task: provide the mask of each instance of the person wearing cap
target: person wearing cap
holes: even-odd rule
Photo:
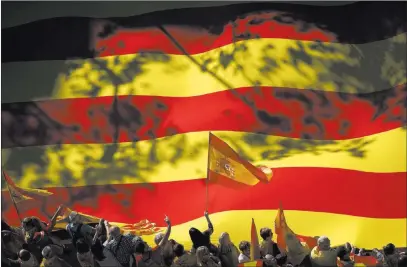
[[[331,248],[330,242],[329,238],[325,236],[322,236],[318,238],[317,242],[317,246],[312,249],[311,254],[311,261],[313,265],[313,266],[324,267],[336,267],[337,265],[337,252],[336,250]]]
[[[46,267],[73,267],[61,258],[58,256],[61,256],[61,253],[58,253],[54,248],[50,246],[46,246],[42,251],[43,261],[43,266]]]
[[[70,235],[72,239],[74,246],[76,246],[76,242],[80,239],[83,238],[87,243],[90,247],[92,244],[92,240],[96,232],[96,229],[90,226],[91,225],[84,224],[82,220],[80,215],[76,211],[72,211],[69,216],[68,218],[69,218],[70,223],[67,224],[66,229],[67,231]]]

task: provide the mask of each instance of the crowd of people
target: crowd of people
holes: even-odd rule
[[[246,266],[288,267],[292,266],[313,267],[354,266],[353,255],[365,256],[369,255],[374,256],[377,260],[376,266],[401,267],[407,267],[407,257],[405,253],[398,251],[393,244],[387,244],[382,250],[374,249],[370,251],[357,248],[348,243],[337,247],[331,247],[329,238],[324,236],[318,237],[317,244],[313,249],[303,245],[297,250],[281,248],[273,240],[273,230],[266,227],[260,229],[259,234],[261,238],[260,244],[253,244],[244,240],[234,244],[227,232],[220,233],[218,245],[210,242],[214,229],[208,213],[204,213],[209,228],[204,231],[194,228],[189,228],[189,235],[192,242],[192,248],[187,251],[184,246],[171,238],[171,223],[169,217],[164,218],[168,228],[163,232],[157,233],[154,238],[155,246],[151,246],[144,241],[142,237],[123,232],[118,226],[111,225],[108,221],[101,219],[97,225],[92,226],[83,222],[80,215],[73,210],[70,214],[66,229],[68,234],[66,239],[56,237],[53,230],[60,208],[47,224],[34,217],[24,218],[21,228],[11,228],[2,220],[2,266],[36,267],[40,266],[67,267],[165,267],[236,267],[246,263]],[[253,252],[255,248],[258,253],[258,258],[253,258]]]

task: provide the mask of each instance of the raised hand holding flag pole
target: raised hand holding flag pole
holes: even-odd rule
[[[210,176],[209,178],[210,172],[210,165],[209,167],[210,161],[210,156],[211,138],[211,132],[209,132],[208,139],[209,137],[208,144],[209,144],[208,147],[207,164],[207,168],[206,185],[206,194],[205,192],[206,200],[206,207],[205,209],[207,213],[209,206],[209,197],[208,193],[209,185]]]

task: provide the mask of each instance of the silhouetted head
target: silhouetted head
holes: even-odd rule
[[[50,259],[54,257],[54,254],[50,246],[46,246],[42,251],[42,255],[44,258],[45,259]]]
[[[118,226],[114,226],[109,228],[109,234],[113,237],[111,238],[116,239],[120,237],[121,233],[120,228]]]
[[[135,253],[139,254],[143,254],[145,252],[146,248],[146,246],[144,242],[137,242],[135,246]]]
[[[21,260],[24,261],[28,261],[31,257],[31,256],[30,252],[24,249],[23,249],[19,251],[19,255],[18,255]]]
[[[189,233],[191,240],[195,249],[201,246],[205,246],[208,247],[210,243],[210,239],[209,236],[205,235],[200,231],[197,229],[192,227],[191,229],[190,227]]]
[[[348,242],[346,242],[344,246],[348,253],[350,253],[352,249],[352,247],[350,243]]]
[[[177,242],[173,239],[168,240],[168,242],[173,246],[179,243]]]
[[[346,247],[345,246],[341,246],[337,248],[337,257],[342,261],[348,261],[350,260],[349,256],[350,256],[348,251]]]
[[[265,227],[260,229],[260,235],[264,241],[268,241],[272,240],[273,234],[272,230],[269,228]]]
[[[22,226],[24,230],[29,231],[35,227],[35,223],[32,217],[25,217],[22,222]]]
[[[223,234],[222,232],[219,238],[219,245],[223,246],[227,246],[231,244],[233,242],[231,242],[229,234],[227,232],[223,232]]]
[[[86,253],[90,251],[90,247],[89,246],[85,241],[84,239],[81,239],[77,240],[76,244],[77,252],[81,254],[82,254]]]
[[[176,257],[181,257],[184,253],[184,246],[180,244],[176,244],[173,246],[173,250]]]
[[[396,252],[395,245],[391,243],[387,244],[387,245],[383,247],[383,251],[386,256],[392,255]]]

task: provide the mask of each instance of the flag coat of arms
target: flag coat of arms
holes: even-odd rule
[[[243,159],[226,143],[214,135],[209,132],[209,150],[208,170],[209,168],[208,177],[209,182],[221,183],[221,179],[216,179],[220,176],[235,182],[251,186],[255,185],[260,182],[268,183],[273,176],[267,174],[247,161]]]
[[[243,3],[179,9],[175,8],[149,13],[124,16],[78,17],[63,17],[51,14],[47,18],[2,28],[2,70],[2,169],[11,175],[19,188],[39,188],[51,192],[40,208],[31,200],[24,200],[24,205],[33,213],[41,209],[55,210],[61,204],[81,213],[115,222],[131,224],[146,220],[165,228],[164,213],[172,219],[171,237],[189,247],[188,228],[192,225],[200,229],[207,226],[202,215],[208,204],[215,230],[213,243],[221,232],[228,232],[233,241],[250,240],[251,217],[258,227],[271,227],[282,201],[292,231],[301,236],[329,236],[333,245],[350,242],[359,247],[374,248],[390,242],[399,247],[406,247],[406,114],[406,2],[359,2],[324,6],[313,3]],[[2,217],[10,224],[20,224],[5,186],[2,195]],[[238,157],[229,157],[225,152],[209,145],[210,132],[234,151]],[[243,162],[272,169],[273,177],[266,183],[261,181],[264,175],[259,168],[252,172]],[[228,186],[216,183],[217,175],[242,186]],[[208,182],[208,150],[215,160],[209,162],[212,182]],[[109,10],[126,9],[126,3],[116,4]]]

